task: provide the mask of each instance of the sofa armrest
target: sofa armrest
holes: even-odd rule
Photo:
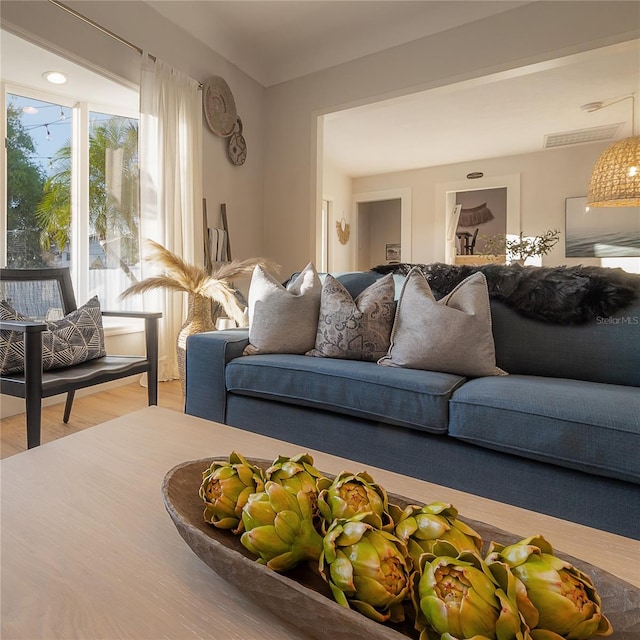
[[[226,395],[225,370],[226,364],[235,358],[241,356],[244,349],[249,343],[248,336],[249,332],[248,328],[234,329],[193,334],[188,337],[186,345],[186,386],[185,413],[221,423],[225,423],[226,413]]]

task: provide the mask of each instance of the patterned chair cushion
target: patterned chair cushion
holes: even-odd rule
[[[43,332],[43,370],[66,367],[106,355],[101,311],[98,297],[94,296],[87,303],[58,321],[48,323],[49,329]],[[1,330],[0,335],[0,374],[18,373],[23,371],[25,350],[24,336],[23,332]],[[32,320],[17,312],[6,300],[0,300],[0,320]]]

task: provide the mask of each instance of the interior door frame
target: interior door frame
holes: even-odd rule
[[[442,239],[438,244],[438,248],[444,259],[445,263],[454,264],[455,260],[455,242],[451,243],[447,237],[447,229],[456,201],[456,193],[460,192],[498,188],[506,188],[506,235],[519,235],[521,228],[521,199],[520,190],[521,174],[511,174],[502,176],[491,176],[470,180],[441,183],[435,185],[436,237]]]
[[[352,248],[350,258],[353,270],[357,269],[359,229],[359,204],[369,202],[389,200],[400,200],[401,214],[401,262],[412,262],[412,188],[401,188],[388,190],[356,193],[352,195],[352,213],[353,227],[351,231],[352,236],[355,240],[352,244]]]

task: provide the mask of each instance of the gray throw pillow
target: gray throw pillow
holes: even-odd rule
[[[394,301],[395,284],[392,274],[388,274],[372,284],[360,293],[354,301],[347,289],[333,276],[327,275],[323,284],[319,318],[314,349],[306,354],[312,356],[371,361],[376,361],[388,351],[395,306]]]
[[[66,367],[106,355],[101,311],[98,298],[95,296],[87,303],[58,321],[48,323],[48,330],[43,331],[43,370]],[[0,331],[0,373],[5,374],[22,372],[24,365],[24,333],[17,331]],[[17,311],[4,299],[0,304],[0,318],[4,320],[19,320],[26,321],[31,320]]]
[[[248,295],[249,331],[249,344],[244,351],[244,355],[275,353],[303,354],[314,346],[318,319],[322,286],[314,265],[310,262],[286,288],[260,266],[256,266],[253,273]]]
[[[495,349],[492,331],[490,306],[486,278],[482,272],[474,273],[459,284],[445,297],[437,302],[425,277],[418,269],[414,268],[408,274],[401,292],[391,337],[391,343],[388,353],[378,361],[383,365],[451,373],[463,376],[474,377],[507,374],[496,366]]]

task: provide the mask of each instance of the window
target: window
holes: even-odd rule
[[[138,136],[138,120],[107,113],[89,112],[89,237],[88,258],[90,295],[98,295],[101,301],[106,301],[110,308],[117,308],[119,293],[140,277],[139,206]]]
[[[0,137],[6,138],[6,153],[0,155],[0,264],[18,268],[69,266],[79,304],[98,294],[103,308],[137,308],[142,300],[135,295],[123,302],[116,298],[140,274],[138,185],[138,88],[104,75],[2,29],[0,41],[2,60],[0,83]],[[46,81],[44,71],[62,70],[69,82],[53,85]]]
[[[6,234],[6,265],[13,268],[39,268],[64,265],[69,266],[70,246],[68,210],[71,194],[69,181],[56,180],[55,185],[49,182],[63,164],[70,165],[71,111],[68,105],[32,99],[24,96],[7,94],[6,128],[7,223]],[[68,219],[64,222],[60,219],[66,215]]]
[[[84,300],[98,294],[103,308],[120,309],[124,304],[117,299],[120,292],[140,276],[138,181],[138,122],[136,118],[124,116],[111,109],[91,110],[89,103],[58,100],[43,100],[40,94],[23,91],[19,93],[6,92],[7,155],[6,160],[7,189],[6,266],[21,268],[70,266],[78,298]],[[133,297],[126,305],[137,304]]]

